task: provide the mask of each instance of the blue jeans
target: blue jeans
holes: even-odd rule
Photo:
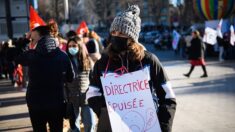
[[[95,119],[92,109],[87,105],[83,105],[85,106],[80,107],[79,112],[81,112],[81,116],[78,112],[76,122],[75,124],[78,130],[78,132],[80,132],[80,117],[81,119],[81,120],[84,126],[84,132],[95,132]]]

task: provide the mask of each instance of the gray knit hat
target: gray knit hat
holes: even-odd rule
[[[111,25],[110,32],[114,31],[118,31],[128,36],[134,40],[136,42],[138,42],[139,35],[141,28],[141,20],[139,16],[140,12],[140,10],[138,6],[136,5],[131,5],[127,10],[117,15],[114,19]]]

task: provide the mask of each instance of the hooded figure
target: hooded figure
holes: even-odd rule
[[[47,131],[46,123],[49,123],[50,131],[62,132],[63,126],[64,104],[64,89],[63,91],[64,82],[72,82],[74,75],[72,66],[68,56],[57,47],[56,46],[57,41],[49,35],[49,29],[45,26],[39,26],[32,31],[36,33],[35,38],[39,38],[36,44],[36,48],[25,51],[17,58],[17,62],[24,66],[28,66],[29,81],[26,95],[26,99],[30,117],[33,129],[36,132],[42,132]]]
[[[155,104],[158,106],[158,112],[157,113],[160,124],[160,126],[163,132],[171,132],[172,124],[176,108],[176,104],[175,95],[173,91],[169,80],[160,62],[157,57],[153,54],[145,50],[143,46],[138,42],[139,35],[141,27],[141,20],[139,16],[140,10],[138,6],[132,5],[125,11],[117,15],[114,20],[111,26],[110,31],[111,36],[110,39],[110,44],[107,48],[107,51],[102,55],[101,59],[97,61],[94,67],[88,92],[86,96],[88,100],[89,105],[97,115],[99,119],[98,128],[97,132],[112,132],[111,127],[105,101],[104,94],[102,86],[100,77],[104,75],[105,71],[109,71],[109,73],[115,73],[119,69],[124,67],[128,72],[132,72],[137,71],[145,67],[150,66],[150,80],[149,82],[151,91],[154,96],[159,102]]]

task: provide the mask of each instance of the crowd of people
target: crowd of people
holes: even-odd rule
[[[20,54],[22,48],[26,46],[29,41],[30,40],[26,39],[26,35],[24,35],[24,36],[18,39],[14,39],[6,42],[2,41],[0,45],[0,79],[10,79],[13,86],[15,84],[18,86],[22,88],[26,88],[27,84],[27,75],[26,77],[27,68],[21,66],[16,63],[15,62],[16,57]],[[25,74],[25,76],[22,75]]]
[[[89,77],[94,64],[101,56],[103,48],[99,40],[99,36],[93,31],[87,32],[79,36],[75,31],[69,31],[66,35],[65,39],[59,34],[58,27],[55,21],[51,21],[45,26],[39,26],[33,29],[27,34],[28,44],[18,49],[19,54],[15,56],[14,63],[18,65],[20,64],[24,67],[28,67],[28,73],[29,81],[27,89],[26,98],[27,103],[32,124],[33,130],[42,132],[47,130],[46,123],[48,123],[50,127],[50,131],[56,131],[54,132],[62,131],[64,117],[68,118],[70,122],[70,128],[74,131],[80,131],[80,120],[83,123],[85,131],[95,131],[95,118],[92,110],[85,99],[86,92],[89,86]]]
[[[108,132],[112,131],[109,119],[101,82],[100,78],[105,71],[114,73],[117,69],[125,67],[129,73],[140,70],[144,67],[149,67],[149,74],[150,78],[149,82],[152,94],[157,98],[156,105],[159,109],[156,111],[162,132],[171,132],[176,107],[176,99],[169,80],[160,62],[156,56],[145,49],[143,45],[138,42],[141,25],[141,21],[139,16],[140,10],[137,5],[131,5],[127,10],[116,16],[110,28],[110,35],[105,44],[102,43],[100,38],[97,33],[93,31],[85,32],[78,34],[74,31],[69,31],[64,38],[59,32],[57,23],[53,20],[50,20],[47,25],[35,27],[18,40],[14,40],[10,43],[5,41],[0,48],[0,78],[10,78],[13,84],[17,83],[18,87],[22,88],[26,88],[26,100],[33,129],[36,132],[47,132],[47,122],[51,132],[61,132],[63,129],[63,118],[69,119],[71,131],[76,132],[81,131],[80,124],[83,123],[85,132]]]
[[[208,44],[205,42],[203,42],[205,45],[206,46],[205,51],[205,56],[213,57],[218,56],[218,60],[221,62],[228,59],[234,59],[233,55],[232,53],[234,49],[232,45],[230,43],[230,34],[229,32],[225,32],[223,35],[223,37],[216,37],[217,43],[214,45]],[[194,36],[190,35],[181,34],[180,40],[176,50],[175,51],[176,55],[180,55],[183,58],[187,58],[191,55],[188,55],[193,51],[190,51],[191,43],[191,39],[192,41],[193,37]],[[198,31],[200,35],[199,36],[202,41],[203,38],[203,33],[202,31],[194,30],[192,31]],[[217,47],[219,48],[215,48],[215,46]]]

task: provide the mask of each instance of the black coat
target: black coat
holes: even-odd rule
[[[18,54],[18,50],[14,47],[12,47],[8,49],[6,54],[6,58],[8,62],[13,62]]]
[[[148,66],[150,66],[150,75],[151,79],[149,83],[151,88],[152,94],[157,95],[159,108],[158,111],[158,116],[161,127],[161,128],[163,132],[170,131],[171,129],[172,124],[176,108],[176,101],[174,97],[166,97],[166,95],[170,95],[172,94],[166,92],[163,87],[169,80],[160,62],[156,56],[148,52],[145,52],[145,56],[142,60],[141,63],[138,61],[133,61],[129,62],[128,70],[131,72],[139,70],[143,67]],[[105,70],[109,59],[110,58],[106,55],[102,55],[101,59],[97,61],[94,67],[94,70],[92,74],[92,77],[88,92],[93,88],[95,89],[95,88],[103,94],[102,86],[101,82],[100,77]],[[101,108],[106,107],[104,96],[100,96],[95,96],[88,99],[89,106],[93,109],[95,113],[99,116],[100,112],[101,112]],[[120,68],[122,65],[121,61],[110,61],[108,71],[112,72],[118,68]],[[123,65],[127,66],[126,61],[123,61]],[[171,89],[171,86],[167,88]],[[142,62],[142,67],[141,65]]]
[[[23,53],[17,58],[17,62],[25,66],[29,66],[29,82],[27,91],[26,95],[27,105],[30,107],[55,107],[63,105],[64,99],[64,89],[63,89],[65,81],[71,82],[73,80],[74,76],[72,65],[67,54],[56,47],[56,42],[53,38],[47,37],[43,37],[45,38],[40,39],[35,50],[29,50]]]
[[[191,41],[191,46],[189,48],[189,59],[192,60],[197,60],[201,58],[204,58],[205,46],[203,42],[202,42],[200,38],[193,38]]]

